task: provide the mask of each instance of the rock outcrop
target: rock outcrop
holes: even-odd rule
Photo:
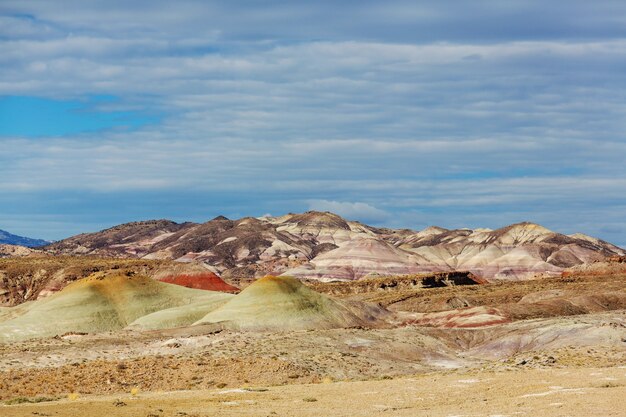
[[[23,246],[18,245],[0,244],[0,258],[9,257],[20,257],[27,256],[39,253],[37,250]]]

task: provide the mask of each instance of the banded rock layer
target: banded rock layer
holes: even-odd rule
[[[212,270],[235,284],[267,275],[291,275],[304,279],[337,280],[353,280],[368,276],[401,275],[427,272],[468,271],[487,280],[516,280],[530,278],[539,274],[557,275],[567,268],[625,254],[621,248],[596,238],[580,234],[564,235],[532,223],[518,223],[495,230],[485,229],[448,229],[432,227],[422,230],[376,228],[361,223],[346,220],[332,213],[307,212],[276,217],[246,218],[231,220],[221,216],[205,223],[176,223],[165,220],[138,222],[117,226],[100,232],[78,235],[47,246],[45,250],[53,254],[77,254],[154,259],[171,259],[183,262],[195,261],[204,263]]]

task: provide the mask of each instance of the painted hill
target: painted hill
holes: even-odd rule
[[[612,255],[624,253],[622,249],[601,240],[592,241],[578,237],[562,235],[536,224],[525,222],[504,227],[496,230],[482,229],[472,230],[468,229],[450,230],[425,234],[421,232],[397,242],[398,247],[417,256],[420,264],[432,266],[441,270],[467,270],[481,277],[500,280],[523,279],[539,274],[559,275],[563,269],[576,265],[594,262]]]
[[[189,288],[199,289],[211,291],[216,291],[230,293],[238,293],[240,289],[227,283],[214,273],[212,272],[201,272],[193,273],[183,274],[168,275],[162,278],[159,278],[159,281],[183,286]]]
[[[150,220],[148,221],[132,222],[116,226],[94,233],[84,233],[51,244],[46,248],[57,254],[87,254],[107,256],[136,256],[140,257],[145,254],[147,250],[161,240],[186,227],[186,223],[180,224],[167,220]]]
[[[292,330],[337,328],[361,326],[374,327],[387,324],[384,320],[392,314],[386,310],[374,304],[336,300],[316,292],[302,284],[299,280],[289,277],[266,277],[258,280],[238,295],[192,289],[161,282],[124,270],[112,272],[100,272],[71,284],[59,292],[44,299],[26,303],[10,308],[0,308],[0,343],[53,336],[76,332],[94,333],[126,329],[149,330],[189,326],[195,324],[213,324],[221,328],[249,330]]]
[[[332,213],[311,211],[301,214],[231,220],[221,216],[204,223],[176,223],[164,220],[129,223],[99,232],[80,235],[46,246],[45,250],[52,254],[82,254],[153,259],[168,259],[184,262],[194,261],[206,264],[217,274],[236,285],[267,275],[289,274],[300,278],[323,279],[359,279],[368,275],[466,270],[489,280],[524,280],[539,274],[558,275],[563,269],[596,261],[608,256],[625,255],[623,250],[605,241],[581,234],[564,235],[532,223],[518,223],[498,229],[448,229],[432,226],[421,231],[376,228],[344,219]]]
[[[291,277],[279,277],[267,276],[256,281],[235,297],[219,308],[209,313],[195,324],[204,324],[213,323],[229,329],[258,330],[294,330],[340,328],[359,326],[374,326],[379,324],[383,318],[390,314],[387,310],[372,304],[336,300],[316,292],[302,284],[299,280]]]
[[[45,299],[6,309],[0,313],[0,341],[12,341],[61,335],[68,332],[101,332],[122,329],[142,317],[158,311],[189,305],[196,307],[201,303],[203,310],[202,314],[192,315],[179,310],[178,314],[170,314],[169,320],[153,320],[147,327],[158,328],[160,323],[165,326],[174,323],[185,323],[185,316],[190,317],[187,321],[191,322],[224,302],[233,295],[187,288],[159,282],[142,275],[136,275],[129,271],[116,271],[107,273],[96,273],[89,277],[70,284],[61,291]]]
[[[315,257],[308,263],[287,271],[283,275],[306,279],[318,279],[322,281],[345,280],[354,280],[369,276],[383,276],[406,275],[429,271],[428,267],[419,266],[416,260],[408,253],[376,238],[359,238],[347,242],[340,247]]]
[[[25,237],[20,236],[12,234],[3,230],[0,230],[0,244],[14,245],[30,247],[38,247],[50,244],[51,242],[44,240],[40,239],[36,239]]]
[[[233,292],[233,287],[225,283],[221,279],[208,276],[196,278],[196,275],[209,274],[213,271],[204,264],[192,262],[184,263],[167,260],[151,260],[131,258],[101,258],[89,256],[43,256],[38,252],[29,256],[15,257],[0,257],[0,306],[13,306],[28,301],[39,300],[50,296],[60,291],[71,283],[87,277],[96,272],[118,271],[123,270],[155,279],[172,278],[172,283],[194,288],[220,291]],[[182,275],[191,275],[192,278],[176,279]]]

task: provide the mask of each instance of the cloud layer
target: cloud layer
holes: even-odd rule
[[[0,96],[33,96],[66,103],[104,94],[117,98],[90,104],[90,112],[134,114],[155,122],[130,131],[121,129],[32,138],[17,134],[0,136],[1,228],[45,238],[55,238],[124,221],[156,216],[200,221],[221,213],[234,216],[325,208],[356,219],[390,226],[419,228],[428,225],[498,227],[510,222],[532,220],[562,232],[582,231],[626,246],[625,118],[626,10],[619,2],[487,2],[427,3],[403,2],[278,2],[262,7],[253,2],[88,2],[7,1],[0,4]]]

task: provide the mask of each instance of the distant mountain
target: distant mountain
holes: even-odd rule
[[[484,229],[468,230],[470,229],[445,230],[435,234],[419,232],[396,243],[397,247],[415,255],[419,264],[437,265],[440,269],[447,267],[453,270],[467,270],[486,279],[497,280],[507,280],[526,279],[538,274],[559,275],[563,269],[576,265],[589,263],[601,260],[608,256],[625,254],[622,249],[603,240],[587,237],[569,236],[557,233],[537,224],[524,222],[503,227],[496,230]]]
[[[181,262],[198,261],[205,263],[215,272],[235,283],[267,275],[291,275],[301,279],[334,280],[354,280],[369,276],[412,274],[424,272],[467,271],[488,280],[511,280],[526,279],[538,274],[558,275],[565,268],[626,254],[623,249],[602,240],[580,234],[563,235],[533,223],[520,223],[497,229],[462,229],[450,230],[433,226],[423,230],[377,228],[344,219],[332,212],[310,212],[274,217],[245,218],[233,220],[220,216],[205,223],[177,223],[166,220],[157,220],[129,223],[94,233],[82,234],[48,245],[44,249],[53,254],[90,254],[104,256],[176,260]]]
[[[29,247],[38,247],[50,244],[52,242],[40,239],[36,239],[14,235],[10,233],[0,229],[0,244],[4,244],[24,246]]]

